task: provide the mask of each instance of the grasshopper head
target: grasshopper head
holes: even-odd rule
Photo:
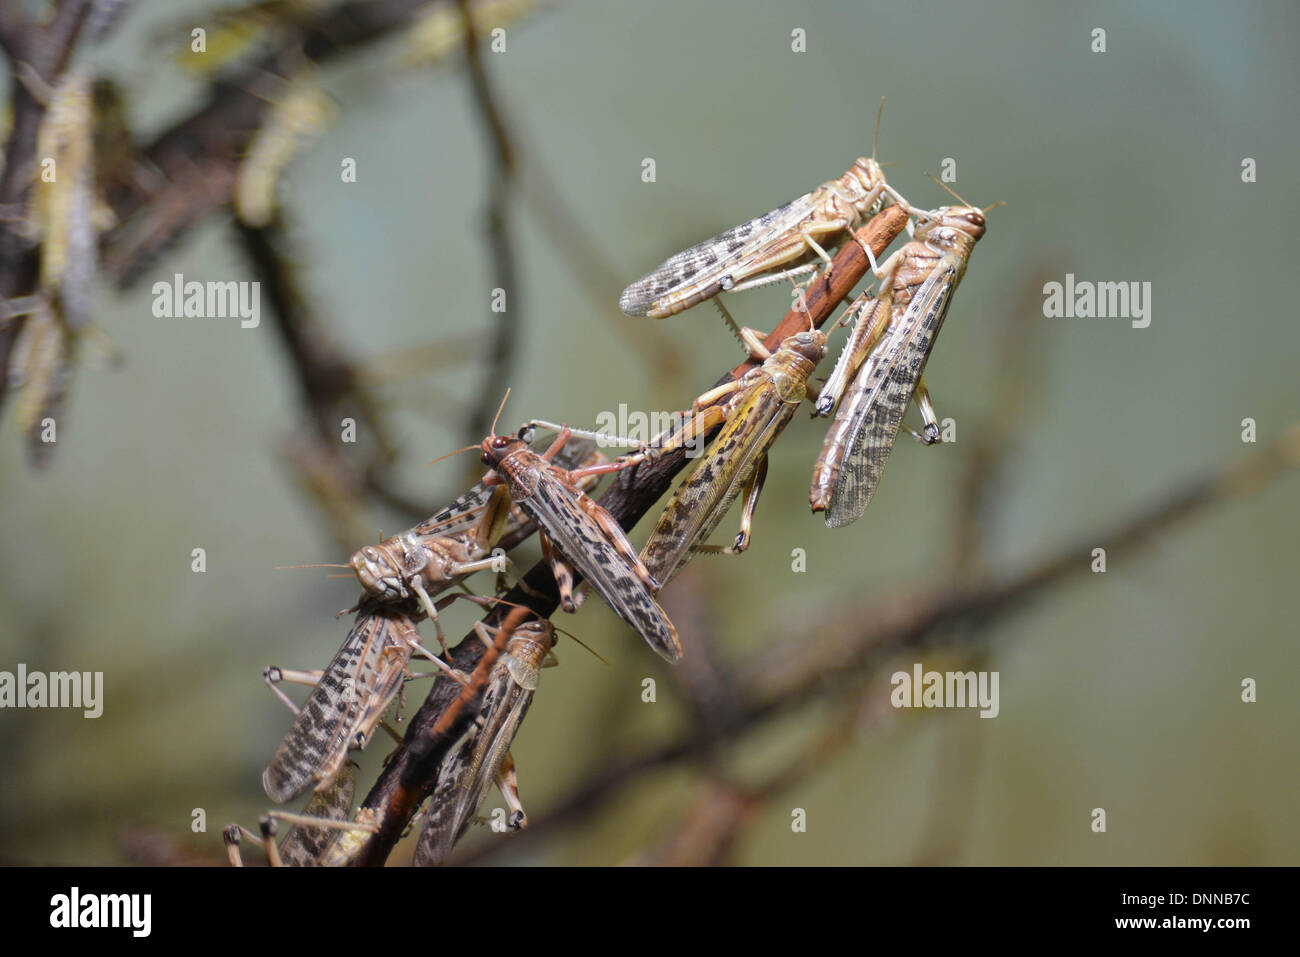
[[[371,593],[385,600],[396,600],[406,597],[406,590],[402,583],[400,572],[393,567],[391,559],[383,549],[372,545],[364,547],[352,556],[350,563],[360,583]]]
[[[482,454],[481,461],[483,465],[489,468],[494,468],[516,451],[527,446],[521,439],[512,436],[492,435],[485,439],[482,444]]]
[[[798,333],[785,340],[784,346],[815,365],[825,356],[827,339],[825,335],[817,329]]]
[[[986,223],[984,213],[976,207],[959,206],[961,207],[942,207],[923,214],[923,221],[916,226],[915,238],[922,241],[945,231],[956,231],[974,240],[980,239],[985,231]]]

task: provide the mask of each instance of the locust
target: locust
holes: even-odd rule
[[[316,87],[305,81],[291,82],[283,98],[273,104],[263,124],[254,137],[238,170],[234,194],[235,210],[241,221],[250,227],[259,228],[269,225],[276,211],[275,189],[283,170],[307,141],[315,137],[332,119],[335,113],[334,102]]]
[[[487,557],[498,541],[514,546],[536,528],[530,515],[506,501],[503,489],[480,483],[410,531],[360,550],[349,564],[366,589],[353,628],[327,667],[320,674],[269,667],[263,674],[270,688],[298,714],[262,777],[266,793],[279,804],[295,798],[309,787],[328,788],[350,749],[363,749],[400,688],[410,657],[418,651],[441,666],[440,661],[421,647],[414,622],[396,603],[414,595],[435,626],[441,645],[445,645],[434,597],[479,570],[502,568],[503,557]],[[555,456],[568,463],[583,462],[588,469],[601,467],[605,460],[591,441],[576,441]],[[275,687],[282,679],[315,685],[305,704],[299,710]],[[579,493],[598,482],[598,473],[577,478]]]
[[[547,621],[535,618],[516,627],[506,641],[504,652],[493,665],[484,685],[481,709],[475,723],[450,751],[431,794],[428,813],[416,847],[414,864],[425,866],[443,863],[475,816],[492,782],[496,782],[511,811],[507,824],[512,829],[522,829],[528,821],[520,801],[510,746],[525,716],[539,682],[540,671],[554,643],[554,627]],[[481,640],[490,643],[486,628],[481,622],[474,625]]]
[[[62,406],[70,378],[75,334],[90,323],[97,258],[92,89],[89,78],[70,72],[53,88],[39,93],[49,102],[37,133],[36,150],[38,165],[26,214],[26,232],[39,243],[38,287],[35,294],[6,302],[6,319],[25,314],[30,315],[17,339],[6,374],[11,385],[25,387],[16,415],[20,430],[32,432],[42,417],[56,415]]]
[[[262,776],[267,796],[277,803],[289,802],[311,788],[318,792],[330,788],[347,760],[348,750],[364,748],[401,687],[410,658],[417,650],[434,662],[438,660],[421,646],[415,621],[399,606],[384,607],[373,603],[362,607],[347,638],[326,669],[319,674],[287,671],[272,666],[264,673],[268,684],[292,709],[293,705],[275,685],[282,679],[315,684]]]
[[[571,437],[568,429],[562,430],[545,454],[534,453],[522,438],[492,434],[482,442],[482,463],[491,470],[484,480],[488,484],[506,484],[512,500],[534,518],[538,526],[544,554],[555,576],[563,609],[573,613],[578,605],[574,595],[574,571],[579,572],[625,622],[632,626],[655,651],[669,661],[678,661],[682,649],[675,629],[651,592],[657,587],[619,523],[581,490],[578,483],[584,476],[601,474],[627,467],[627,463],[615,462],[568,471],[551,462]]]
[[[349,763],[344,766],[329,786],[315,793],[300,815],[274,811],[261,818],[261,837],[235,823],[223,830],[223,838],[232,866],[243,866],[240,846],[242,837],[247,836],[262,843],[271,866],[313,866],[319,864],[345,832],[356,826],[348,820],[356,788],[355,767]],[[278,845],[274,841],[276,820],[283,820],[293,825]]]
[[[93,84],[84,74],[68,73],[52,88],[45,86],[34,74],[18,74],[35,98],[48,104],[36,135],[36,168],[25,217],[25,231],[40,247],[36,288],[31,294],[4,301],[0,314],[0,324],[21,314],[30,316],[20,330],[5,374],[11,385],[25,388],[15,417],[21,429],[29,433],[32,451],[39,462],[50,451],[43,434],[44,420],[58,418],[66,399],[79,340],[89,337],[110,357],[116,353],[106,337],[93,326],[94,282],[98,269],[98,240],[100,232],[113,224],[113,214],[97,197],[97,141],[111,142],[112,117],[97,117],[97,101],[108,84]]]
[[[338,827],[322,824],[309,823],[313,817],[329,821],[345,821],[349,818],[356,787],[355,765],[348,762],[326,790],[314,793],[304,810],[302,816],[286,835],[277,848],[280,859],[288,866],[311,866],[321,858],[342,833]]]
[[[212,77],[235,61],[262,52],[281,39],[287,30],[302,25],[326,9],[325,0],[257,0],[242,6],[229,7],[211,13],[202,21],[206,32],[204,50],[196,52],[188,42],[177,57],[181,66],[202,76]],[[168,23],[158,39],[163,43],[172,43],[178,32],[188,36],[192,24],[187,20],[182,23]]]
[[[691,417],[678,436],[668,438],[659,448],[671,447],[684,434],[699,435],[724,422],[723,428],[688,477],[675,492],[647,540],[640,556],[658,588],[665,586],[696,552],[739,553],[749,546],[753,516],[766,474],[768,452],[807,395],[807,380],[826,352],[826,335],[814,329],[791,335],[773,353],[763,349],[752,330],[746,330],[752,351],[764,362],[737,379],[719,386],[696,399]],[[730,547],[704,544],[743,490],[744,506],[739,532]]]
[[[480,482],[426,520],[377,544],[361,547],[345,565],[314,565],[285,567],[340,567],[352,569],[367,596],[383,602],[399,602],[415,597],[437,631],[441,643],[446,646],[433,598],[478,571],[491,570],[503,573],[508,562],[500,545],[512,547],[533,533],[537,526],[526,512],[511,503],[504,486],[491,487]],[[564,467],[601,465],[607,460],[595,447],[595,440],[581,439],[570,442],[556,458]],[[582,477],[578,485],[584,492],[594,488],[599,479],[594,475]]]
[[[15,409],[15,420],[19,429],[32,435],[39,431],[40,423],[45,416],[56,415],[62,407],[68,388],[74,343],[47,300],[38,297],[25,322],[18,332],[9,362],[8,381],[12,387],[22,387]]]
[[[921,215],[912,240],[889,257],[876,274],[881,281],[879,296],[860,300],[856,327],[817,403],[818,415],[828,415],[839,406],[814,469],[809,499],[813,512],[825,511],[828,527],[841,527],[861,518],[874,493],[910,402],[916,400],[925,422],[925,433],[917,437],[929,445],[939,439],[937,418],[922,375],[927,361],[976,242],[985,234],[985,211],[965,205],[938,209]]]
[[[813,272],[818,264],[806,261],[815,257],[829,266],[832,259],[822,243],[851,229],[880,210],[887,195],[907,209],[907,203],[887,181],[874,157],[860,158],[841,176],[773,210],[672,256],[656,269],[626,288],[620,298],[620,307],[626,315],[666,318],[723,292],[735,292],[778,281],[783,278]],[[868,259],[875,269],[874,253],[867,249]]]
[[[491,554],[503,538],[515,543],[533,532],[535,524],[527,512],[512,504],[505,486],[479,483],[459,498],[413,528],[356,552],[348,562],[366,593],[382,601],[402,601],[414,595],[438,631],[440,641],[446,646],[431,597],[480,570],[504,571],[505,556]],[[560,461],[563,466],[593,467],[606,461],[591,440],[574,440],[562,450]],[[599,480],[599,473],[581,476],[577,486],[584,492],[590,491]]]
[[[28,217],[29,230],[40,242],[39,286],[70,331],[77,332],[90,322],[93,302],[92,284],[97,268],[97,227],[104,225],[104,212],[96,210],[93,93],[90,79],[78,74],[67,74],[51,92],[49,106],[39,129],[36,147],[41,169],[33,190]]]

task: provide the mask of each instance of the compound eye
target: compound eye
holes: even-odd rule
[[[492,448],[499,450],[506,448],[512,440],[504,436],[496,436],[492,441]]]

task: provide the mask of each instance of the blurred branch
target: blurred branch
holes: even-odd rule
[[[616,301],[623,284],[618,280],[619,273],[607,259],[600,243],[595,240],[583,219],[575,214],[565,201],[558,185],[543,166],[537,150],[531,149],[522,172],[522,191],[532,211],[576,280],[598,310],[611,315],[610,325],[630,346],[632,354],[642,359],[641,366],[655,382],[676,383],[683,375],[683,363],[679,350],[648,323],[629,321],[627,317],[615,313],[610,304]]]
[[[979,575],[978,563],[990,517],[990,493],[995,489],[1006,457],[1030,427],[1042,395],[1043,375],[1036,332],[1036,321],[1041,315],[1041,290],[1045,281],[1054,274],[1044,263],[1031,271],[1012,309],[1002,314],[998,329],[998,347],[994,350],[998,371],[990,413],[974,428],[966,428],[966,435],[975,434],[957,490],[957,500],[951,561],[951,575],[955,581]]]
[[[161,174],[151,188],[140,183],[125,185],[107,198],[121,225],[105,238],[104,271],[122,285],[130,282],[159,253],[207,215],[230,204],[233,194],[236,168],[275,95],[278,78],[294,74],[304,59],[320,64],[406,27],[430,0],[356,0],[327,8],[316,16],[287,24],[274,48],[261,59],[214,82],[207,104],[157,137],[142,153],[142,163]]]
[[[491,152],[489,198],[487,214],[487,234],[495,273],[494,286],[505,291],[505,307],[496,313],[496,326],[488,357],[489,366],[479,402],[472,404],[466,441],[476,442],[488,431],[499,397],[504,395],[509,383],[513,355],[521,337],[522,295],[517,282],[518,272],[510,222],[516,171],[515,155],[503,116],[487,75],[468,0],[457,0],[462,20],[463,44],[467,70],[477,109]]]
[[[340,415],[350,402],[376,444],[376,461],[390,462],[396,453],[386,434],[380,415],[369,395],[360,385],[357,370],[330,338],[309,304],[307,294],[299,281],[293,255],[286,250],[289,242],[282,214],[277,213],[269,224],[262,227],[251,227],[236,218],[235,228],[240,246],[267,294],[275,327],[289,354],[291,367],[297,376],[306,410],[320,438],[328,443],[336,440],[340,426]]]

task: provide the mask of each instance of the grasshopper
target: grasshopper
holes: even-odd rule
[[[263,776],[266,794],[278,803],[293,799],[309,787],[327,788],[351,748],[363,748],[397,692],[412,654],[417,651],[437,662],[420,644],[413,620],[398,609],[384,609],[378,605],[417,596],[425,612],[434,623],[441,645],[445,645],[434,597],[478,570],[500,567],[501,557],[486,557],[498,540],[517,544],[535,528],[530,515],[505,501],[504,490],[479,484],[411,531],[359,551],[350,564],[375,603],[360,602],[354,627],[320,676],[272,667],[263,672],[270,688],[298,714]],[[315,685],[302,709],[296,709],[275,685],[284,679]],[[587,462],[587,468],[600,467],[604,460],[590,441],[574,442],[564,460]],[[579,490],[592,488],[599,474],[579,478]]]
[[[623,291],[619,306],[626,315],[666,318],[723,292],[735,292],[774,282],[783,278],[813,272],[816,262],[799,264],[814,256],[829,266],[832,258],[820,242],[850,230],[880,209],[887,194],[906,209],[907,202],[888,183],[874,158],[858,158],[845,174],[765,214],[678,253]],[[874,253],[865,250],[874,270]]]
[[[503,542],[512,547],[533,533],[536,527],[529,514],[511,503],[504,488],[478,484],[424,521],[403,532],[358,550],[344,566],[322,566],[351,568],[368,596],[383,602],[396,602],[415,597],[437,630],[440,642],[446,646],[433,598],[478,571],[489,570],[504,572],[506,560],[497,547]],[[571,442],[557,457],[564,467],[601,465],[606,461],[592,440],[583,439]],[[598,475],[583,477],[578,485],[585,493],[596,486]]]
[[[205,48],[201,53],[193,51],[188,43],[177,57],[181,66],[204,77],[213,77],[234,61],[258,53],[262,53],[273,44],[279,42],[287,29],[303,24],[326,9],[325,0],[257,0],[242,6],[230,7],[209,14],[203,22],[206,32]],[[178,31],[188,34],[191,23],[187,22],[168,24],[158,39],[162,43],[170,43]]]
[[[262,776],[266,795],[279,804],[293,799],[312,787],[318,792],[330,788],[347,760],[348,750],[364,748],[401,686],[412,654],[418,650],[431,660],[438,660],[420,645],[417,624],[399,608],[370,605],[362,607],[349,634],[327,668],[320,674],[289,672],[271,666],[264,674],[268,684],[292,709],[293,705],[275,685],[283,679],[314,683],[313,691],[298,712],[289,730]]]
[[[615,471],[626,466],[621,461],[567,471],[551,463],[571,436],[565,428],[544,454],[534,453],[522,438],[491,434],[482,443],[482,463],[492,470],[484,480],[485,484],[506,484],[513,500],[537,521],[544,554],[555,575],[563,608],[572,613],[578,606],[573,594],[574,570],[580,572],[621,618],[635,629],[656,652],[671,662],[680,659],[681,649],[675,628],[651,594],[656,586],[621,527],[605,510],[587,496],[577,484],[583,477]]]
[[[646,542],[640,557],[659,588],[666,584],[695,553],[703,551],[737,554],[748,547],[753,516],[766,474],[767,453],[807,395],[807,380],[826,352],[826,335],[814,329],[796,334],[784,340],[774,353],[763,349],[751,330],[745,330],[751,349],[764,363],[736,379],[705,393],[695,401],[691,417],[681,432],[699,435],[725,421],[723,429],[687,479],[677,489]],[[745,501],[738,534],[730,548],[703,544],[743,490]],[[658,449],[670,447],[679,437],[669,437]],[[726,396],[726,402],[711,404]]]
[[[921,440],[929,445],[939,439],[937,418],[923,379],[925,365],[976,242],[985,234],[985,212],[971,206],[945,207],[923,214],[914,239],[889,257],[876,274],[882,286],[876,299],[860,299],[856,327],[817,403],[818,414],[829,415],[841,398],[856,367],[852,390],[840,405],[813,472],[809,501],[814,512],[825,510],[828,527],[841,527],[859,519],[869,504],[898,433],[907,406],[915,398],[926,424]]]
[[[241,221],[252,228],[264,227],[271,222],[276,208],[275,189],[282,172],[305,142],[316,136],[332,119],[335,113],[334,102],[316,87],[301,81],[291,83],[283,98],[274,104],[260,129],[254,137],[238,170],[234,196],[235,210]]]
[[[23,388],[16,405],[15,420],[19,429],[30,434],[38,430],[42,417],[58,413],[63,405],[70,377],[70,365],[74,349],[74,343],[48,302],[44,298],[36,297],[37,304],[18,333],[9,362],[8,381],[11,386]]]
[[[504,652],[491,669],[483,691],[483,704],[476,724],[450,752],[432,792],[427,818],[418,840],[413,863],[424,866],[443,863],[476,814],[492,781],[497,783],[511,811],[507,825],[514,830],[526,827],[527,818],[519,799],[513,761],[509,749],[531,703],[543,664],[554,642],[554,628],[547,620],[533,619],[517,627],[508,637]],[[482,641],[490,641],[481,622],[474,625]]]
[[[29,229],[40,241],[39,285],[71,332],[79,331],[90,322],[93,302],[92,283],[97,270],[97,247],[98,227],[104,225],[103,212],[96,209],[93,103],[92,83],[85,75],[67,74],[52,91],[47,111],[39,129],[36,147],[41,166],[32,194],[29,212]]]
[[[329,786],[315,793],[300,815],[274,811],[262,818],[261,838],[236,823],[223,830],[223,837],[232,866],[243,866],[239,848],[243,835],[262,842],[271,866],[312,866],[320,862],[347,829],[352,827],[348,820],[356,788],[355,767],[349,763],[343,767]],[[284,820],[294,825],[277,846],[274,842],[275,830],[272,820]]]
[[[93,327],[94,280],[98,270],[98,235],[112,223],[112,213],[96,200],[95,89],[87,76],[69,72],[51,89],[19,73],[34,97],[49,104],[36,134],[37,168],[26,213],[26,232],[39,243],[39,267],[35,294],[5,301],[0,323],[19,315],[30,315],[18,335],[6,372],[10,384],[26,387],[15,416],[20,428],[33,436],[32,449],[39,459],[48,449],[39,439],[39,422],[59,415],[71,380],[71,367],[80,338],[87,335],[106,347],[107,339]]]

